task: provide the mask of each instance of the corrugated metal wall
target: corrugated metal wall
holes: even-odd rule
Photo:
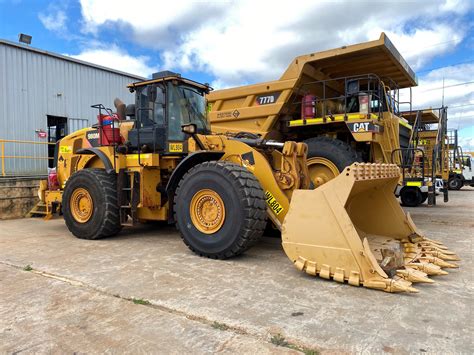
[[[130,83],[138,80],[136,77],[128,77],[124,75],[77,63],[29,50],[0,43],[0,139],[6,139],[40,141],[46,142],[48,140],[39,138],[35,131],[40,129],[47,132],[47,115],[67,117],[69,133],[89,125],[96,121],[97,110],[89,107],[94,104],[101,103],[108,107],[113,108],[113,100],[117,97],[121,98],[126,104],[133,103],[134,97],[125,86]],[[45,174],[47,170],[47,160],[38,161],[27,159],[5,159],[7,175],[18,175]],[[5,143],[5,154],[17,156],[47,156],[47,149],[45,145],[17,144]]]

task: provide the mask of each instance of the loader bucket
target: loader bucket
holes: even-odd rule
[[[361,285],[389,292],[418,292],[411,284],[417,282],[433,283],[427,275],[440,275],[448,273],[441,268],[458,267],[451,261],[460,259],[441,243],[427,239],[416,227],[408,214],[404,212],[394,194],[400,173],[398,167],[392,164],[373,164],[355,163],[348,167],[337,177],[314,190],[294,190],[289,209],[282,226],[282,244],[287,255],[294,263],[297,268],[309,274],[357,286]]]

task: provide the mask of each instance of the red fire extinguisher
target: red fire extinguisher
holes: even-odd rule
[[[314,118],[316,113],[315,107],[316,97],[316,96],[311,94],[307,94],[303,96],[301,109],[301,113],[302,119]]]
[[[120,134],[119,123],[119,117],[115,114],[110,115],[98,115],[99,130],[99,134],[100,144],[105,146],[110,145],[118,144],[122,143],[122,139]]]

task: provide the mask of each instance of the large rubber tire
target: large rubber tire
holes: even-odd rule
[[[62,198],[64,219],[68,228],[72,234],[81,239],[98,239],[115,235],[121,230],[119,214],[119,207],[117,201],[117,191],[116,174],[110,174],[102,169],[83,169],[73,174],[67,181]],[[93,210],[92,215],[88,221],[84,223],[79,222],[73,215],[71,211],[71,197],[76,189],[86,189],[92,199],[93,205]]]
[[[452,177],[450,177],[448,181],[448,186],[449,190],[459,190],[463,187],[463,183],[462,179],[456,176]]]
[[[421,204],[423,204],[428,198],[428,192],[422,192],[422,199],[420,203]]]
[[[245,168],[232,163],[211,161],[198,164],[185,174],[180,182],[176,191],[174,209],[176,224],[184,242],[191,250],[201,256],[217,259],[226,259],[240,254],[260,240],[266,225],[266,205],[263,191],[256,177]],[[225,217],[220,228],[211,234],[201,232],[192,221],[191,213],[192,199],[202,190],[212,191],[217,194],[222,201],[224,206]]]
[[[412,207],[416,207],[420,205],[423,201],[423,194],[418,187],[408,186],[406,186],[401,189],[400,194],[400,198],[403,206]]]
[[[308,146],[308,152],[307,156],[308,160],[308,167],[311,171],[311,165],[309,165],[312,158],[323,158],[329,160],[337,169],[340,174],[347,166],[349,166],[355,162],[361,162],[363,161],[360,155],[348,144],[340,140],[324,136],[319,136],[308,139],[304,141]],[[312,176],[312,181],[315,186],[320,185],[314,180]]]

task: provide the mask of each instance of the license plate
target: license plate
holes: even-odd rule
[[[174,152],[179,153],[183,152],[183,143],[169,143],[169,152]]]
[[[272,211],[274,213],[277,215],[279,215],[284,209],[271,193],[268,191],[266,191],[265,194],[266,203]]]

